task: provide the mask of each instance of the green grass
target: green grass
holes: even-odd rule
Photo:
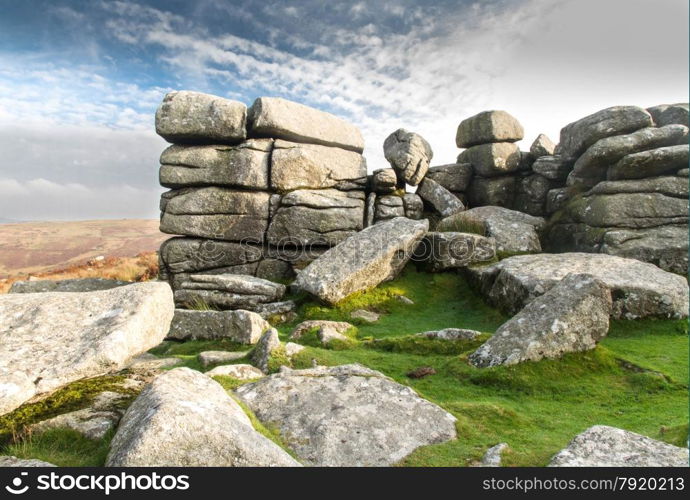
[[[503,453],[503,464],[514,466],[543,466],[577,434],[595,424],[612,425],[684,447],[688,436],[688,343],[686,322],[673,320],[613,321],[608,335],[594,351],[567,355],[559,360],[547,360],[507,367],[477,369],[467,364],[466,357],[508,317],[483,303],[460,275],[452,273],[425,274],[409,266],[398,279],[370,291],[353,296],[333,307],[327,307],[302,296],[297,320],[277,327],[284,342],[296,324],[306,319],[324,319],[348,321],[357,326],[357,339],[343,348],[319,346],[313,331],[298,342],[309,346],[291,361],[295,368],[310,367],[313,358],[321,365],[361,363],[413,388],[423,397],[441,406],[457,418],[458,440],[420,448],[402,462],[403,466],[466,466],[477,462],[488,447],[506,441],[511,449]],[[47,438],[34,436],[32,442],[24,445],[25,455],[63,464],[79,460],[96,465],[104,456],[99,444],[90,449],[81,441],[61,440],[49,434]],[[195,355],[204,350],[246,350],[247,346],[224,341],[194,341],[183,343],[166,343],[151,352],[163,356],[179,356],[189,366],[199,369]],[[450,327],[474,329],[484,333],[479,340],[450,342],[411,336],[415,333]],[[349,319],[349,313],[360,307],[384,314],[376,324]],[[437,373],[421,379],[410,379],[405,374],[422,366],[432,366]],[[254,417],[253,424],[260,432],[283,446],[279,433],[262,425]],[[233,390],[245,382],[223,377],[216,377],[226,389]],[[403,294],[414,301],[415,305],[405,305],[395,298]],[[63,458],[50,456],[51,448],[64,454]],[[4,453],[19,453],[5,448]]]
[[[111,431],[102,440],[92,440],[75,431],[67,429],[51,429],[41,433],[28,436],[22,440],[6,446],[0,451],[1,455],[11,455],[20,458],[41,460],[62,467],[79,467],[104,466],[113,432]]]

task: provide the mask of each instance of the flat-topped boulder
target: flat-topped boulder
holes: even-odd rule
[[[156,112],[155,121],[157,134],[169,142],[180,143],[205,143],[234,144],[241,142],[246,138],[246,126],[247,108],[245,104],[213,95],[189,91],[175,91],[167,94]]]
[[[589,275],[581,274],[569,274],[545,293],[530,302],[512,318],[498,328],[492,337],[470,355],[469,362],[476,367],[488,367],[500,365],[512,365],[527,361],[538,361],[545,358],[561,358],[565,353],[591,350],[608,333],[609,319],[612,309],[611,292],[603,282]]]
[[[688,204],[686,199],[666,195],[659,192],[646,193],[642,192],[612,194],[592,194],[570,203],[566,206],[567,214],[576,222],[580,222],[592,227],[603,228],[611,227],[624,228],[645,228],[673,224],[685,224],[688,220]]]
[[[217,307],[223,309],[242,309],[253,310],[260,304],[264,304],[279,301],[284,294],[286,289],[285,285],[246,275],[224,274],[195,274],[189,276],[187,281],[182,282],[179,289],[175,290],[174,295],[176,304],[189,308],[193,308],[198,305]]]
[[[303,144],[276,139],[271,158],[271,185],[272,189],[283,192],[299,189],[322,189],[326,188],[349,189],[363,189],[366,184],[367,171],[366,160],[360,154],[339,148],[310,144]]]
[[[240,380],[252,380],[264,377],[265,376],[263,372],[254,366],[247,364],[234,364],[230,365],[224,365],[218,366],[206,372],[205,375],[211,377],[221,376],[224,377],[229,377]]]
[[[262,242],[268,223],[270,194],[265,192],[242,191],[212,186],[210,187],[180,189],[163,193],[161,200],[161,216],[160,231],[166,233],[224,240]]]
[[[273,97],[259,97],[249,109],[247,122],[250,137],[271,137],[295,142],[337,147],[358,153],[362,153],[364,146],[364,140],[360,131],[356,126],[332,114],[281,98]]]
[[[631,133],[640,129],[653,126],[652,116],[645,109],[635,106],[614,106],[597,112],[569,124],[562,128],[560,135],[559,152],[565,159],[574,161],[596,142],[603,138]]]
[[[12,456],[0,456],[0,467],[19,467],[23,468],[30,467],[56,467],[54,464],[43,461],[36,459],[23,459]]]
[[[686,278],[665,271],[654,265],[631,259],[602,254],[574,253],[542,254],[513,256],[491,265],[467,268],[467,275],[478,290],[490,303],[511,314],[515,314],[535,298],[543,294],[554,286],[568,274],[589,274],[605,283],[612,291],[613,301],[612,318],[633,319],[649,317],[666,318],[686,318],[688,313],[688,284]]]
[[[313,330],[317,330],[325,327],[335,331],[338,333],[343,334],[353,328],[353,325],[347,322],[320,320],[306,320],[297,325],[290,335],[290,339],[295,340],[301,338],[306,333]]]
[[[175,340],[205,340],[226,339],[236,342],[248,344],[256,343],[265,330],[270,329],[270,324],[255,312],[243,310],[224,311],[176,309],[167,338]]]
[[[249,189],[265,190],[269,188],[269,179],[271,152],[273,148],[273,139],[250,139],[236,146],[222,145],[173,145],[164,150],[160,158],[159,180],[162,186],[174,189],[178,188],[211,185],[239,187]]]
[[[300,466],[289,454],[254,429],[248,417],[237,402],[227,394],[223,387],[208,376],[187,368],[177,368],[158,376],[146,387],[127,410],[111,443],[110,451],[106,461],[108,467],[185,467]]]
[[[486,236],[495,239],[496,252],[509,254],[541,251],[541,246],[539,238],[539,233],[545,225],[545,219],[502,207],[492,206],[482,206],[465,211],[444,219],[437,225],[437,231],[466,232],[479,232]]]
[[[397,174],[399,180],[410,185],[415,186],[419,184],[424,178],[428,170],[430,162],[433,156],[433,152],[428,142],[418,134],[402,129],[398,129],[387,137],[384,142],[383,148],[385,157]]]
[[[106,290],[131,284],[130,282],[100,278],[77,278],[75,279],[55,280],[17,281],[12,284],[8,293],[33,293],[56,292],[89,292],[93,291]]]
[[[374,212],[374,221],[378,222],[398,217],[405,217],[405,212],[404,201],[402,197],[395,195],[380,195],[376,197]]]
[[[280,247],[287,245],[308,247],[313,246],[332,246],[342,241],[363,228],[364,219],[364,193],[360,191],[342,191],[335,189],[305,190],[293,191],[282,197],[268,228],[267,239],[270,244]]]
[[[517,119],[505,111],[500,110],[482,111],[481,112],[462,121],[459,125],[456,134],[456,145],[460,148],[465,148],[480,144],[503,142],[515,142],[524,138],[524,131],[522,126]]]
[[[48,393],[79,379],[115,372],[125,367],[130,358],[147,351],[160,343],[167,333],[174,310],[171,290],[168,284],[160,282],[146,282],[95,292],[64,292],[0,295],[0,415],[9,412],[35,396]]]
[[[638,193],[659,193],[666,196],[682,198],[688,198],[688,182],[687,178],[676,176],[662,176],[643,179],[629,179],[614,181],[604,181],[600,182],[587,192],[584,196],[611,194]]]
[[[451,192],[464,192],[469,185],[473,174],[472,164],[467,163],[455,163],[430,167],[426,175],[425,179],[431,179]]]
[[[569,445],[554,456],[547,466],[551,467],[688,467],[688,449],[675,446],[632,432],[609,426],[597,425],[589,428],[574,438]]]
[[[235,393],[251,409],[262,422],[277,428],[285,441],[305,464],[316,466],[390,466],[400,461],[420,446],[444,442],[456,438],[455,418],[441,408],[421,398],[410,388],[397,383],[379,372],[355,364],[298,370],[284,368],[278,373],[241,387]]]
[[[405,218],[395,218],[369,227],[355,234],[326,252],[301,271],[293,284],[296,289],[306,291],[328,303],[334,304],[355,292],[371,288],[396,276],[411,257],[416,246],[428,230],[428,220],[413,221]]]
[[[519,170],[521,163],[522,156],[518,146],[516,144],[508,142],[496,142],[498,143],[479,144],[466,149],[459,154],[457,158],[457,163],[467,163],[471,164],[476,175],[486,177],[491,177],[505,175]]]

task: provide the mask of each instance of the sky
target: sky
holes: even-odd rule
[[[688,0],[432,0],[326,1],[244,0],[134,0],[130,1],[0,0],[0,220],[65,220],[158,217],[158,157],[167,144],[154,133],[153,115],[164,94],[172,90],[195,90],[238,100],[250,105],[258,96],[280,96],[337,114],[360,127],[366,140],[365,154],[370,170],[387,166],[381,147],[386,136],[400,127],[422,134],[434,149],[433,165],[452,163],[459,151],[453,143],[458,122],[485,109],[505,109],[520,120],[526,131],[521,146],[525,151],[540,132],[557,142],[560,129],[568,123],[608,106],[632,104],[643,106],[688,101]]]

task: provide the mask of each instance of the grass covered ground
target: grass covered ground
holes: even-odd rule
[[[336,307],[324,307],[303,297],[297,320],[277,327],[284,341],[297,323],[306,319],[346,320],[357,326],[357,342],[331,349],[319,348],[308,336],[302,341],[310,346],[293,360],[294,367],[310,367],[313,359],[323,366],[357,362],[380,371],[401,383],[412,387],[422,396],[438,404],[457,417],[458,440],[421,448],[402,462],[406,466],[467,466],[477,462],[489,446],[506,441],[511,448],[503,454],[505,466],[543,466],[578,433],[595,424],[613,425],[682,446],[688,441],[688,342],[686,321],[613,321],[607,338],[594,351],[568,355],[560,360],[548,360],[509,367],[477,369],[467,364],[466,358],[481,342],[429,340],[409,337],[416,332],[452,327],[475,329],[490,335],[508,317],[489,307],[471,291],[463,277],[453,273],[425,274],[409,266],[399,278],[374,290],[351,297]],[[52,461],[60,465],[80,463],[99,464],[104,458],[102,442],[91,449],[75,438],[72,454],[69,441],[58,433],[7,448],[3,452]],[[184,343],[165,343],[151,352],[163,356],[178,356],[191,368],[202,369],[195,358],[198,352],[211,349],[246,350],[246,346],[220,341],[195,341]],[[364,308],[384,314],[378,322],[371,324],[349,318],[350,311]],[[411,379],[405,374],[421,366],[432,366],[437,373],[422,379]],[[415,305],[408,305],[399,300],[399,294],[412,299]],[[238,385],[231,380],[221,380],[228,390]],[[274,430],[261,430],[279,440]]]

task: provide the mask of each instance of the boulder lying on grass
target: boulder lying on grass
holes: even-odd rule
[[[232,399],[218,383],[205,375],[187,368],[177,368],[156,377],[142,392],[126,412],[112,441],[106,465],[112,467],[189,466],[300,466],[289,454],[253,428],[249,419],[236,401]]]
[[[511,314],[517,313],[528,303],[554,286],[568,274],[590,274],[605,283],[612,291],[613,303],[612,318],[633,319],[649,317],[666,318],[685,318],[688,313],[688,284],[685,278],[660,269],[653,265],[634,260],[602,254],[572,253],[544,254],[514,256],[488,266],[467,268],[467,276],[488,302]]]
[[[687,467],[689,458],[688,449],[675,446],[649,438],[645,436],[621,429],[602,425],[597,425],[587,429],[572,440],[567,447],[554,456],[548,466],[553,467]]]
[[[306,291],[326,302],[333,304],[358,291],[365,290],[395,277],[411,257],[413,251],[428,229],[428,220],[416,221],[399,217],[369,227],[345,240],[319,257],[301,271],[293,285],[296,289]]]
[[[73,381],[117,371],[125,367],[131,358],[158,345],[167,334],[174,309],[171,290],[167,283],[147,282],[95,292],[71,293],[9,294],[0,296],[0,415],[9,412],[35,396],[53,391]]]
[[[410,388],[397,383],[378,372],[357,364],[332,367],[320,367],[302,370],[283,369],[279,373],[240,387],[236,392],[242,401],[250,407],[261,421],[278,427],[284,440],[306,464],[317,466],[388,466],[396,463],[421,446],[447,441],[456,437],[455,418],[439,407],[421,398]]]
[[[583,351],[593,349],[599,340],[607,334],[612,305],[611,293],[605,284],[589,275],[580,274],[567,276],[543,295],[530,302],[516,315],[498,328],[491,338],[470,355],[469,362],[476,367],[487,367],[499,365],[511,365],[526,361],[537,361],[544,358],[559,358],[565,353]]]

